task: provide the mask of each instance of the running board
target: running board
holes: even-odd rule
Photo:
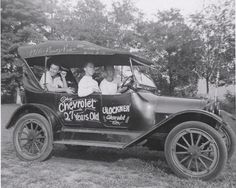
[[[60,130],[63,132],[68,132],[85,133],[102,134],[118,135],[122,135],[127,136],[137,137],[144,133],[145,132],[139,131],[131,131],[123,130],[105,129],[101,129],[101,130],[90,128],[91,129],[85,128],[69,128],[65,127]]]
[[[96,141],[86,140],[57,140],[59,141],[54,141],[54,144],[64,144],[73,145],[88,146],[99,147],[112,148],[123,149],[124,147],[127,143],[115,142]]]

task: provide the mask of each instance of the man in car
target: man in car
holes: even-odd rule
[[[42,88],[49,90],[47,91],[56,92],[65,92],[72,95],[73,91],[72,89],[68,87],[66,80],[66,78],[67,72],[64,70],[60,70],[60,66],[54,63],[53,62],[50,66],[49,71],[46,72],[46,76],[45,77],[45,72],[42,76],[40,80],[40,84]],[[45,80],[46,77],[46,82]]]
[[[123,92],[128,89],[126,87],[124,88],[119,87],[119,84],[115,78],[115,71],[114,66],[105,66],[104,68],[105,74],[105,78],[101,81],[100,86],[100,87],[102,94],[106,95],[110,95],[117,94]]]
[[[94,64],[91,62],[87,62],[84,67],[85,74],[80,81],[78,85],[78,96],[81,97],[87,96],[95,92],[100,92],[97,81],[92,78],[92,77],[95,72]]]

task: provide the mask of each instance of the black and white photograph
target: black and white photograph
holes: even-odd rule
[[[210,188],[236,188],[236,70],[235,47],[235,0],[22,0],[1,0],[1,187],[6,188]]]

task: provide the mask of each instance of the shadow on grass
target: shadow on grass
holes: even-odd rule
[[[140,146],[129,148],[124,150],[118,149],[111,149],[103,148],[91,147],[84,151],[70,150],[65,147],[66,146],[60,145],[55,145],[54,148],[53,155],[56,157],[70,158],[77,159],[84,159],[100,161],[113,162],[120,159],[133,158],[137,158],[148,161],[152,160],[163,159],[164,159],[164,152],[154,151],[148,150],[148,148],[144,147],[138,147]]]
[[[63,158],[76,159],[85,160],[105,162],[111,163],[116,162],[122,160],[129,159],[140,160],[153,163],[153,162],[158,163],[158,168],[159,168],[165,171],[169,171],[170,172],[169,168],[165,160],[164,153],[165,152],[159,151],[152,151],[145,147],[143,147],[139,146],[126,149],[125,150],[115,149],[100,148],[92,147],[85,151],[68,150],[65,146],[61,145],[55,145],[54,148],[52,156],[56,157],[57,158]]]

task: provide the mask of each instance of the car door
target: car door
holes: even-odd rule
[[[131,94],[129,93],[123,93],[125,94],[107,95],[102,95],[102,103],[101,120],[102,122],[105,127],[114,128],[127,128],[129,127],[131,111],[132,106],[131,105]]]
[[[100,116],[102,115],[100,114],[101,108],[101,95],[99,94],[92,94],[86,97],[80,97],[76,94],[73,95],[65,93],[57,93],[55,102],[57,108],[57,112],[65,126],[84,127],[100,127],[101,125]]]

